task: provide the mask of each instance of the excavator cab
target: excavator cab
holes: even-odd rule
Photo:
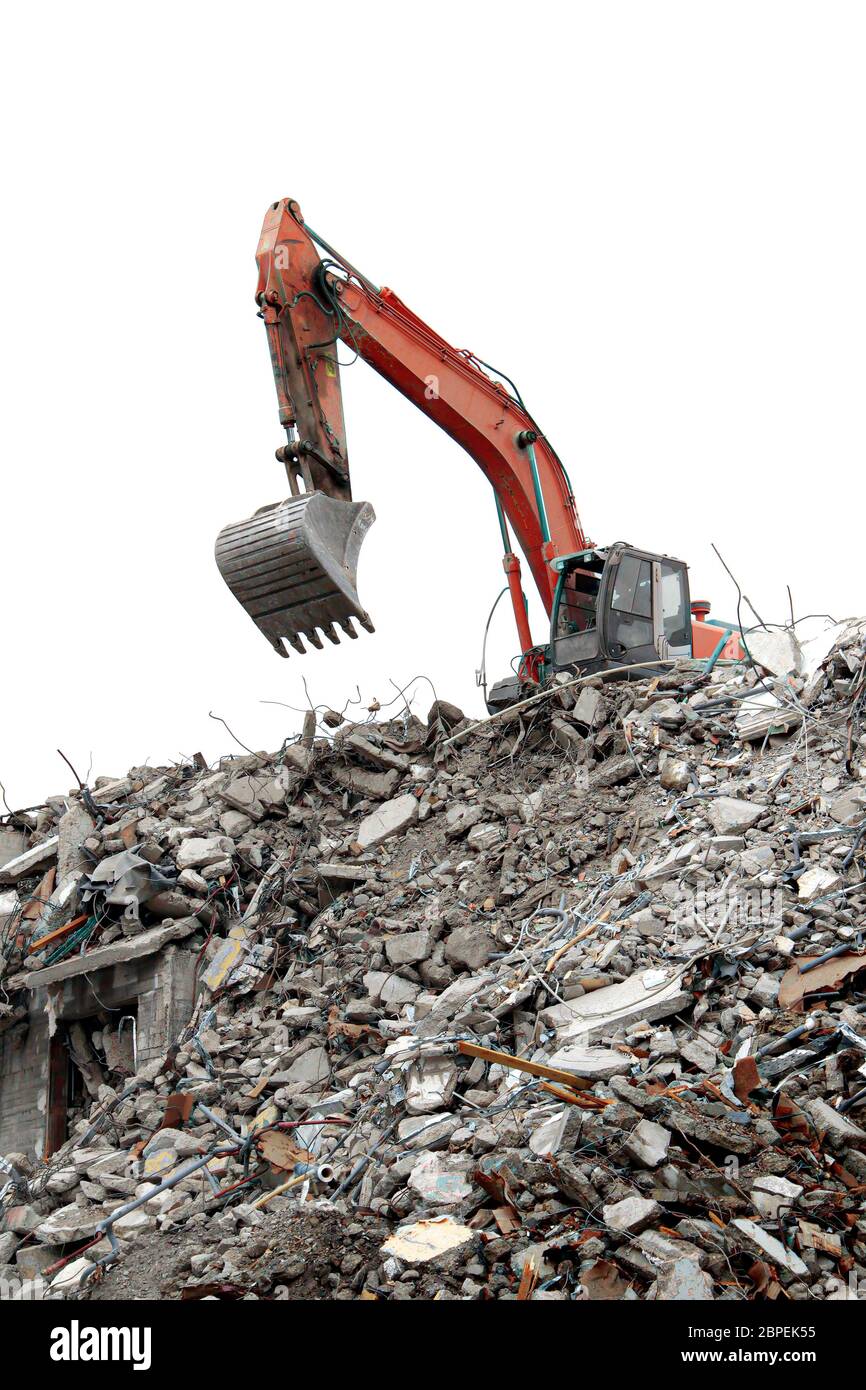
[[[626,666],[635,668],[622,676],[638,679],[658,672],[658,661],[692,655],[692,626],[687,566],[678,560],[619,543],[607,548],[590,547],[575,554],[557,557],[550,563],[559,576],[551,612],[550,640],[542,664],[542,679],[560,671],[587,674]],[[519,676],[512,676],[493,685],[487,698],[488,711],[493,714],[527,695],[526,685]]]
[[[691,655],[691,623],[687,566],[681,561],[618,543],[606,549],[592,548],[551,562],[560,575],[551,615],[549,667],[553,671],[579,669],[588,672]]]

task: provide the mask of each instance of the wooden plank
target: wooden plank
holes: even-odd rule
[[[465,1055],[476,1057],[493,1064],[497,1064],[538,1077],[557,1082],[577,1091],[590,1089],[594,1083],[586,1079],[558,1069],[466,1042],[461,1040],[458,1044],[458,1051]]]
[[[64,936],[74,929],[84,924],[88,919],[88,914],[85,913],[51,933],[31,941],[28,945],[28,953],[40,951],[47,945]]]

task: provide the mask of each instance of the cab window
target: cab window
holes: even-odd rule
[[[652,587],[650,562],[633,555],[625,555],[619,564],[615,575],[612,605],[613,610],[648,618],[652,616]]]
[[[650,562],[628,554],[621,559],[616,571],[611,602],[611,640],[627,650],[653,644],[652,607],[652,571]]]
[[[557,611],[556,637],[564,637],[593,629],[596,624],[596,604],[599,585],[599,575],[586,570],[575,569],[566,574],[560,592],[559,603]]]

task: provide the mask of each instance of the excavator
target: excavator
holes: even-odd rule
[[[561,671],[647,676],[678,657],[717,659],[742,656],[738,630],[710,619],[708,602],[690,600],[687,566],[683,561],[622,542],[597,547],[584,533],[566,468],[526,407],[513,381],[468,350],[455,350],[387,288],[379,288],[311,229],[294,199],[284,199],[268,207],[258,246],[256,304],[266,330],[285,443],[275,451],[287,474],[291,496],[221,530],[215,549],[217,564],[229,588],[279,655],[305,652],[304,638],[314,647],[357,635],[354,623],[372,633],[374,627],[356,592],[359,550],[376,515],[369,503],[353,501],[340,382],[339,344],[367,363],[464,449],[492,485],[503,548],[503,562],[520,648],[510,675],[486,694],[489,713],[508,706]],[[551,621],[547,642],[533,643],[512,531]]]

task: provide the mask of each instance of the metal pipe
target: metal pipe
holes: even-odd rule
[[[94,1269],[106,1264],[117,1257],[119,1250],[118,1240],[114,1233],[113,1227],[116,1221],[129,1214],[164,1191],[169,1190],[210,1162],[212,1158],[220,1157],[220,1150],[214,1149],[182,1166],[169,1175],[164,1181],[118,1209],[96,1227],[97,1236],[107,1236],[112,1249],[94,1263]],[[89,1271],[87,1277],[92,1277],[92,1271]]]

